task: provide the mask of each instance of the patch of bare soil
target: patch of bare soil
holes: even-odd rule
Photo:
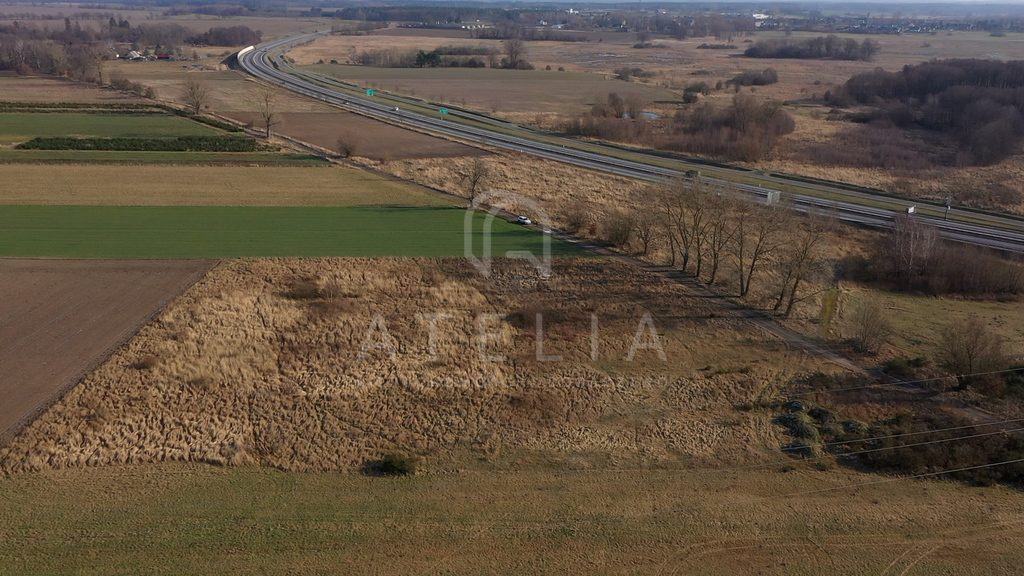
[[[800,371],[833,370],[826,362],[809,358],[743,322],[714,316],[714,301],[691,296],[683,287],[615,261],[590,258],[557,261],[552,278],[542,282],[524,261],[496,260],[493,275],[486,279],[465,259],[327,259],[235,261],[222,264],[165,310],[138,335],[0,453],[0,465],[8,471],[177,460],[231,464],[256,463],[291,470],[352,469],[392,451],[408,451],[434,458],[469,451],[485,459],[516,451],[536,451],[582,465],[669,461],[684,458],[750,459],[779,445],[779,432],[764,412],[736,412],[732,406],[772,394]],[[654,346],[654,329],[665,360]],[[536,314],[542,314],[539,341]]]
[[[213,262],[196,260],[156,260],[150,261],[1,259],[0,264],[0,396],[0,439],[24,418],[28,417],[56,393],[77,380],[82,373],[105,359],[106,355],[136,332],[143,323],[208,270]]]

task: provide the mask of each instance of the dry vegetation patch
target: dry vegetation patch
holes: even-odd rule
[[[438,458],[466,449],[489,459],[527,449],[565,458],[659,461],[701,456],[737,459],[777,446],[778,431],[762,422],[768,415],[753,413],[725,426],[721,420],[736,418],[732,406],[773,392],[798,371],[831,368],[788,350],[782,343],[738,322],[714,317],[712,303],[690,296],[679,286],[616,262],[592,259],[559,261],[552,279],[540,283],[533,269],[519,262],[498,262],[493,279],[483,280],[465,260],[235,260],[223,264],[161,314],[133,340],[0,454],[5,471],[178,460],[227,464],[256,463],[292,470],[352,469],[397,450]],[[659,361],[655,350],[637,349],[632,362],[628,358],[645,313],[657,328],[667,361]],[[543,314],[544,354],[563,356],[562,362],[537,361],[535,314]],[[599,316],[598,361],[591,361],[591,313]],[[448,313],[437,321],[435,354],[431,354],[429,319],[417,314]],[[641,331],[641,342],[650,342],[650,331]]]

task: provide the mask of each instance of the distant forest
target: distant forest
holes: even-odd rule
[[[744,52],[746,57],[761,58],[813,59],[854,60],[871,61],[879,51],[879,44],[871,39],[865,39],[862,43],[852,39],[843,39],[833,35],[816,38],[799,40],[777,39],[759,40]]]
[[[997,163],[1016,151],[1024,135],[1024,61],[1009,61],[970,59],[951,59],[908,66],[897,72],[889,72],[879,69],[854,76],[839,91],[825,95],[834,105],[867,104],[877,107],[874,112],[853,116],[856,121],[869,122],[882,120],[903,128],[915,126],[947,134],[959,141],[960,147],[954,162],[958,165],[989,165]]]

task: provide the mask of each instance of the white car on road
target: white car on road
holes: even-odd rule
[[[524,225],[528,225],[532,224],[532,222],[528,217],[524,216],[519,216],[517,219],[518,224]]]

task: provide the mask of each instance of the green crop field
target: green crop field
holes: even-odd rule
[[[331,166],[328,161],[318,156],[306,154],[286,154],[270,152],[167,152],[135,151],[77,150],[21,150],[0,148],[0,163],[36,163],[51,164],[64,163],[87,164],[176,165],[205,165],[212,166],[235,165],[287,166]]]
[[[35,257],[135,258],[334,256],[405,256],[428,257],[459,256],[464,254],[463,209],[390,206],[386,207],[240,207],[196,206],[18,206],[0,206],[0,256]],[[499,256],[510,250],[526,250],[541,254],[542,234],[495,218],[492,230],[492,255]],[[571,244],[552,241],[553,255],[576,255],[582,252]],[[476,244],[480,253],[483,215],[475,216]]]
[[[159,114],[96,114],[74,113],[0,113],[0,144],[7,144],[27,140],[35,137],[58,136],[125,137],[166,137],[200,135],[216,135],[224,133],[215,128],[179,117]]]

